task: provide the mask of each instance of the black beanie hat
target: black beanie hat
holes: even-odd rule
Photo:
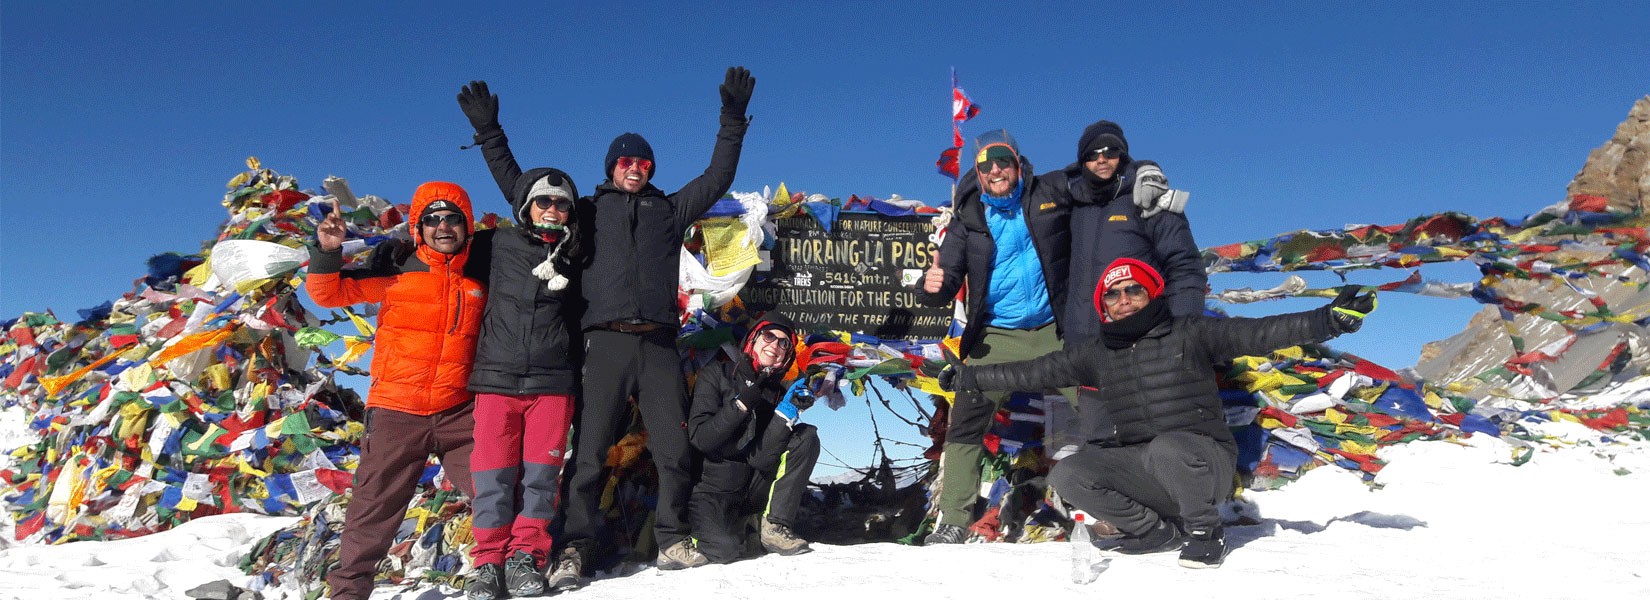
[[[615,138],[610,146],[605,159],[604,172],[610,179],[618,158],[628,156],[643,158],[654,162],[654,154],[650,145],[643,137],[636,133],[626,132]],[[649,177],[651,177],[654,169],[649,169]]]
[[[1108,147],[1119,147],[1124,154],[1128,154],[1128,145],[1122,129],[1118,124],[1107,120],[1101,120],[1085,128],[1079,140],[1078,145],[1077,161],[1081,163],[1089,152],[1099,148]]]

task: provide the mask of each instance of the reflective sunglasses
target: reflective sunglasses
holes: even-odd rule
[[[648,171],[652,169],[654,161],[644,158],[626,156],[617,158],[616,165],[619,170],[627,170],[634,166],[638,169],[644,171]]]
[[[1084,161],[1089,162],[1097,160],[1103,157],[1108,159],[1112,159],[1120,157],[1122,153],[1121,148],[1103,147],[1091,151],[1084,155]]]
[[[445,213],[430,214],[423,216],[420,220],[420,224],[425,227],[435,228],[444,223],[451,227],[457,227],[466,225],[465,218],[462,214],[454,212],[443,212]]]
[[[1102,295],[1103,301],[1107,303],[1115,303],[1120,300],[1123,294],[1127,294],[1135,299],[1143,299],[1147,297],[1147,290],[1141,284],[1130,284],[1120,288],[1106,290]]]
[[[570,213],[573,203],[570,199],[548,196],[539,196],[532,199],[533,205],[541,210],[549,210],[553,208],[556,210]]]
[[[1015,165],[1014,159],[1008,157],[996,157],[977,163],[977,168],[980,173],[989,173],[999,168],[1005,170],[1012,169]]]

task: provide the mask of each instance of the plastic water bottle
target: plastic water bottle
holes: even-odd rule
[[[1069,540],[1072,552],[1072,568],[1071,575],[1073,583],[1082,584],[1087,584],[1095,581],[1103,569],[1099,550],[1092,542],[1090,529],[1085,522],[1085,515],[1077,511],[1074,515],[1074,525]]]

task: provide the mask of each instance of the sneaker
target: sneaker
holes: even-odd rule
[[[958,544],[963,543],[967,536],[967,532],[964,528],[955,525],[941,524],[936,527],[935,530],[924,538],[924,545],[928,546],[942,544]]]
[[[505,597],[504,576],[504,566],[497,564],[486,564],[477,566],[467,578],[465,586],[465,592],[467,600],[497,600]]]
[[[540,569],[536,558],[527,552],[518,551],[506,560],[504,570],[504,585],[512,597],[529,597],[542,595],[547,590],[547,580]]]
[[[708,558],[698,550],[690,538],[683,538],[682,540],[660,551],[655,565],[661,570],[677,570],[702,566],[709,563]]]
[[[1127,536],[1123,538],[1117,549],[1118,553],[1133,555],[1163,552],[1179,549],[1184,542],[1184,538],[1175,526],[1161,520],[1150,530],[1141,536]]]
[[[1228,548],[1225,543],[1223,533],[1219,527],[1211,531],[1192,531],[1189,535],[1189,540],[1179,556],[1179,564],[1184,567],[1191,568],[1218,568],[1222,563]]]
[[[548,588],[553,592],[559,592],[583,587],[587,582],[583,574],[583,554],[577,546],[569,546],[564,548],[559,556],[555,566],[548,579]]]
[[[785,556],[790,556],[807,552],[811,550],[807,541],[795,535],[793,531],[786,525],[764,520],[761,525],[760,536],[761,545],[769,552]]]

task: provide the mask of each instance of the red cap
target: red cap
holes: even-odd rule
[[[1096,309],[1105,320],[1103,297],[1106,290],[1119,281],[1132,279],[1146,289],[1149,299],[1154,300],[1161,296],[1164,286],[1164,280],[1158,271],[1142,261],[1127,257],[1116,259],[1107,266],[1099,283],[1093,293],[1093,302]]]

